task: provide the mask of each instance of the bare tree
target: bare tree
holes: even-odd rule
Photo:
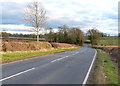
[[[43,8],[41,3],[37,1],[35,1],[27,5],[26,9],[25,10],[25,18],[24,18],[26,23],[35,28],[30,31],[32,31],[36,32],[37,37],[37,41],[39,41],[39,33],[42,28],[46,25],[46,21],[47,17],[46,16],[46,12],[44,8]]]

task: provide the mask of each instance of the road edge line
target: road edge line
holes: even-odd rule
[[[94,62],[96,58],[97,52],[96,48],[95,50],[95,54],[90,66],[88,71],[82,84],[82,86],[86,86],[85,85],[87,81],[92,68]]]
[[[2,79],[0,79],[0,83],[1,82],[5,80],[15,77],[22,74],[30,71],[36,69],[34,68],[30,68],[32,69],[28,69],[24,71],[14,74],[10,76],[6,77]]]

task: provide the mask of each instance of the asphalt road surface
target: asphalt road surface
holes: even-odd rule
[[[87,78],[88,73],[90,68],[90,66],[94,59],[96,54],[96,50],[91,48],[86,47],[82,47],[82,48],[74,50],[70,50],[70,51],[63,52],[47,55],[37,57],[23,60],[18,61],[9,63],[7,64],[3,64],[2,67],[2,77],[0,80],[1,83],[2,81],[2,84],[83,84]]]

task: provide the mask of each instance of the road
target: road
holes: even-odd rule
[[[83,84],[87,79],[88,73],[90,70],[90,66],[94,59],[96,54],[96,50],[91,48],[86,47],[82,47],[82,48],[74,50],[70,50],[70,51],[63,52],[47,55],[37,57],[23,60],[18,61],[9,63],[7,64],[3,64],[2,67],[2,77],[0,80],[1,83],[2,81],[2,84]]]

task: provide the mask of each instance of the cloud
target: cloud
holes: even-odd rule
[[[37,33],[33,31],[34,27],[27,26],[23,25],[17,25],[7,24],[9,25],[6,24],[2,25],[4,24],[0,25],[0,29],[1,27],[0,31],[6,31],[6,32],[14,34],[14,33],[23,34],[35,34]],[[40,34],[44,34],[48,32],[48,30],[44,28],[41,28]],[[56,28],[54,28],[53,31],[56,32],[59,30]]]
[[[23,15],[24,11],[23,13],[24,7],[23,8],[24,5],[19,4],[15,2],[8,2],[6,3],[1,3],[2,9],[2,24],[22,24],[23,22]]]
[[[29,28],[32,29],[33,27],[21,25],[14,25],[10,24],[6,25],[2,24],[1,26],[0,24],[0,28],[3,30],[17,30],[21,31],[29,29]]]
[[[42,4],[46,10],[47,11],[48,21],[47,23],[48,27],[56,28],[62,25],[66,24],[71,27],[75,27],[74,26],[82,28],[86,31],[85,32],[90,28],[96,27],[97,28],[101,31],[107,33],[111,34],[112,35],[116,35],[117,31],[117,17],[118,19],[117,13],[118,15],[117,6],[119,0],[68,0],[38,0],[43,3]],[[10,25],[8,24],[16,25],[20,25],[21,28],[21,24],[24,25],[26,24],[23,22],[24,10],[25,7],[27,3],[34,1],[32,0],[20,0],[22,1],[16,0],[3,0],[1,6],[3,11],[2,20],[2,24],[5,25],[5,24]],[[18,30],[14,28],[13,30],[17,31]],[[85,28],[89,28],[88,29],[84,29]],[[12,30],[10,28],[8,29]],[[9,26],[12,27],[14,26]]]

